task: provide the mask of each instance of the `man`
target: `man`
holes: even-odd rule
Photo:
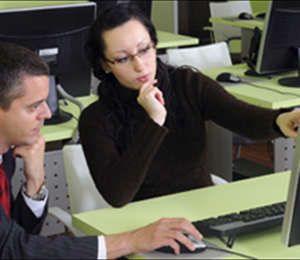
[[[43,259],[58,258],[62,259],[73,258],[93,259],[100,258],[117,258],[121,256],[137,252],[144,252],[168,245],[174,249],[175,253],[179,254],[179,246],[175,239],[184,244],[193,251],[193,243],[179,231],[184,231],[199,239],[203,238],[192,224],[185,219],[180,218],[168,219],[162,219],[145,227],[124,233],[104,236],[79,238],[71,237],[56,237],[52,239],[45,237],[33,235],[39,233],[47,213],[47,206],[48,192],[44,184],[44,171],[43,164],[45,144],[45,140],[39,133],[45,119],[51,116],[46,100],[49,89],[49,70],[46,63],[38,56],[29,50],[17,45],[6,43],[0,43],[0,152],[1,156],[0,185],[0,258],[20,259],[31,258]],[[14,171],[14,159],[18,156],[24,159],[24,173],[26,180],[14,202],[10,192],[9,183]]]

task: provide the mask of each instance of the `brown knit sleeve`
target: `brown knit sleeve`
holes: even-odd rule
[[[265,141],[274,139],[282,136],[280,129],[276,126],[275,121],[277,117],[280,113],[286,112],[291,110],[291,108],[281,109],[269,109],[249,104],[236,98],[232,95],[222,86],[212,79],[199,72],[194,72],[189,69],[187,69],[180,72],[186,76],[177,77],[178,84],[184,85],[183,90],[194,111],[197,110],[200,116],[205,120],[211,120],[229,130],[254,140]]]

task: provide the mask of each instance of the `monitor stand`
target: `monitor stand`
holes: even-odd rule
[[[49,86],[49,93],[46,101],[49,108],[51,112],[52,117],[50,119],[46,119],[44,123],[46,125],[53,125],[63,123],[68,121],[72,119],[72,115],[59,109],[58,99],[57,94],[56,83],[55,76],[50,76],[49,79],[50,79]]]
[[[261,77],[270,78],[268,79],[272,78],[273,75],[271,74],[260,74],[255,71],[256,70],[250,69],[246,71],[245,70],[244,75],[249,76]]]
[[[294,77],[288,77],[282,78],[278,80],[279,85],[285,86],[288,87],[293,87],[300,88],[300,47],[297,48],[298,56],[298,76]]]

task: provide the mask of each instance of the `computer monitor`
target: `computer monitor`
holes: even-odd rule
[[[275,1],[269,1],[269,5],[267,10],[261,39],[259,47],[257,62],[256,67],[256,72],[259,74],[269,74],[298,69],[298,77],[283,78],[278,81],[280,85],[291,87],[300,87],[300,36],[299,32],[300,18],[300,1]]]
[[[25,8],[4,10],[0,10],[0,41],[14,43],[25,47],[33,51],[42,57],[46,61],[50,68],[51,75],[50,80],[50,90],[47,102],[52,114],[52,119],[45,120],[45,124],[55,124],[65,122],[72,118],[71,116],[61,111],[58,105],[58,99],[59,95],[56,87],[58,84],[69,94],[73,96],[82,96],[90,94],[91,71],[84,50],[84,45],[89,27],[95,18],[96,10],[96,3],[82,3],[62,5]]]
[[[116,4],[117,4],[118,1],[116,0],[90,0],[90,2],[95,2],[97,6],[96,7],[97,12],[97,16],[101,14],[103,12],[108,8]]]
[[[152,5],[152,0],[105,0],[89,0],[96,3],[97,5],[97,15],[99,15],[108,8],[116,4],[122,3],[129,2],[135,5],[146,14],[149,19],[151,19]]]
[[[151,19],[152,9],[152,1],[150,0],[143,1],[135,0],[131,0],[130,2],[135,5],[146,14],[149,19]]]
[[[298,127],[298,132],[296,146],[294,153],[293,161],[289,185],[284,218],[282,228],[281,237],[281,241],[288,247],[300,244],[300,179],[299,181],[300,175],[300,124]]]

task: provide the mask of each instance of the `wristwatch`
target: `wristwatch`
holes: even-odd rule
[[[45,183],[42,185],[38,193],[32,196],[31,196],[26,193],[26,181],[22,186],[22,190],[26,197],[35,201],[41,201],[45,199],[46,195],[46,191],[47,189]]]

